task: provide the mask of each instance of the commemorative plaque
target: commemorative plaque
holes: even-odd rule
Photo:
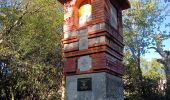
[[[92,79],[90,78],[79,78],[77,81],[77,91],[91,91],[92,89]]]

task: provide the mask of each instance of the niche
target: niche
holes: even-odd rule
[[[87,22],[89,22],[92,18],[92,9],[91,0],[86,0],[82,2],[79,7],[78,12],[78,22],[79,26],[81,26],[87,24]]]

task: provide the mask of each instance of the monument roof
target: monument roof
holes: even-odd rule
[[[117,0],[118,3],[122,9],[123,10],[130,8],[130,4],[128,0]],[[59,2],[63,4],[67,1],[71,1],[69,0],[58,0]]]
[[[117,0],[117,1],[121,7],[123,11],[124,10],[130,8],[130,4],[128,0]]]

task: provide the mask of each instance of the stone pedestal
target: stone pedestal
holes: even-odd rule
[[[123,85],[122,78],[116,76],[103,72],[102,73],[98,73],[86,74],[80,75],[66,76],[66,100],[124,100],[123,93]],[[90,78],[92,82],[91,83],[91,88],[93,89],[86,91],[78,91],[78,79],[82,79],[83,78]]]

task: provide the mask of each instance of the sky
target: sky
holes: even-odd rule
[[[143,58],[144,58],[148,61],[150,61],[154,58],[161,58],[161,56],[156,52],[154,51],[156,50],[150,49],[152,50],[148,50],[150,51],[144,55]],[[164,40],[163,45],[165,45],[165,47],[163,47],[163,50],[169,50],[170,52],[170,39],[169,39],[165,41]],[[162,5],[166,6],[167,5],[168,5],[168,9],[167,9],[170,14],[170,2],[166,2],[165,4],[164,0],[162,0]],[[170,17],[169,15],[166,19],[166,23],[170,23]],[[163,30],[165,30],[170,31],[170,28],[165,28],[167,29],[163,28]]]
[[[156,50],[150,49],[149,52],[144,55],[144,58],[148,61],[150,61],[155,58],[161,58],[161,56],[156,52],[154,51]],[[169,50],[170,52],[170,39],[167,40],[162,43],[166,46],[162,49],[165,50]]]

